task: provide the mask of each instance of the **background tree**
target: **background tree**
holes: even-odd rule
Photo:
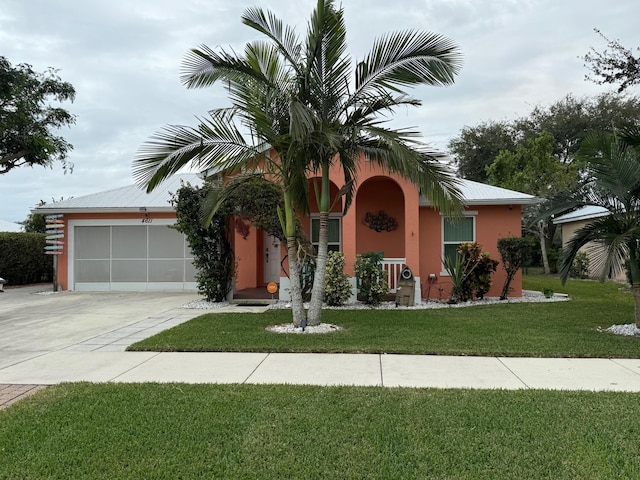
[[[31,233],[46,233],[46,226],[45,215],[39,214],[30,213],[24,221],[19,223],[23,226],[24,232]],[[41,199],[37,206],[42,206],[47,203]]]
[[[618,92],[621,92],[633,85],[640,83],[640,56],[634,56],[633,51],[622,46],[619,40],[611,40],[604,35],[599,29],[594,29],[597,34],[607,42],[607,48],[603,52],[599,52],[592,47],[589,52],[583,58],[585,65],[596,78],[587,75],[586,79],[601,85],[604,84],[618,84]],[[640,47],[635,49],[640,51]]]
[[[488,158],[495,150],[516,153],[518,146],[529,147],[545,131],[553,136],[552,156],[569,170],[575,172],[574,181],[579,181],[578,173],[585,167],[577,154],[581,143],[590,131],[610,131],[617,129],[633,131],[640,128],[640,98],[612,93],[606,93],[593,97],[576,97],[570,94],[548,106],[535,106],[528,115],[510,121],[494,122],[486,122],[474,127],[465,127],[459,136],[450,141],[450,148],[460,168],[464,168],[466,172],[478,172],[481,167],[491,164],[497,155],[492,159]],[[540,238],[539,226],[545,228],[546,250],[550,253],[556,253],[551,249],[557,242],[557,227],[551,222],[547,221],[536,226],[535,235]],[[501,183],[495,183],[508,188],[524,189],[518,183],[509,181],[508,174],[503,174]],[[485,178],[471,173],[467,178],[489,182],[485,169]],[[553,263],[551,255],[547,263],[542,259],[542,264]],[[542,257],[542,249],[535,252]],[[551,177],[543,173],[540,178]],[[527,210],[534,216],[532,209]],[[534,191],[525,189],[530,194]]]
[[[526,116],[513,121],[513,128],[517,133],[520,143],[529,141],[538,136],[545,131],[551,133],[554,138],[553,153],[561,162],[566,164],[574,162],[578,151],[582,142],[590,132],[599,131],[610,131],[615,128],[624,129],[640,125],[640,99],[636,97],[609,93],[605,93],[592,97],[587,96],[577,97],[570,94],[546,107],[538,105]]]
[[[502,151],[487,169],[490,184],[519,191],[533,195],[543,199],[561,192],[567,192],[576,187],[578,179],[578,169],[576,163],[564,164],[553,154],[554,142],[553,136],[549,132],[544,132],[531,141],[518,145],[516,152]],[[551,273],[547,254],[547,241],[549,237],[549,228],[550,218],[536,221],[533,226],[540,243],[544,269],[546,274]]]
[[[29,64],[21,64],[14,66],[4,57],[0,56],[0,174],[5,174],[14,168],[33,165],[51,166],[54,161],[61,161],[64,169],[71,169],[72,165],[66,161],[68,152],[74,147],[63,138],[54,134],[56,130],[64,126],[69,126],[75,123],[75,117],[64,109],[50,105],[50,101],[60,102],[75,99],[75,90],[71,84],[60,79],[55,70],[50,69],[43,73],[36,73]]]
[[[516,133],[512,125],[505,121],[487,121],[473,127],[465,126],[458,136],[449,141],[448,147],[461,177],[472,181],[487,182],[487,174],[486,169],[503,150],[512,151],[516,149]]]

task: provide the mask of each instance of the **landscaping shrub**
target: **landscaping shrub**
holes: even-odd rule
[[[573,278],[585,279],[589,277],[589,259],[586,253],[580,250],[576,255],[570,269],[570,276]]]
[[[369,305],[378,305],[389,292],[389,288],[386,280],[385,273],[382,267],[382,254],[375,252],[369,252],[362,254],[358,254],[356,260],[354,268],[358,283],[359,293],[363,302]]]
[[[226,300],[227,295],[231,290],[235,264],[233,251],[228,240],[229,221],[227,216],[217,214],[213,216],[209,226],[205,227],[200,216],[201,208],[210,186],[199,188],[188,185],[183,185],[174,196],[172,202],[175,207],[177,220],[174,228],[185,235],[194,257],[193,263],[197,270],[196,277],[199,292],[210,301],[220,302]]]
[[[0,233],[0,277],[4,278],[10,285],[24,285],[34,283],[53,282],[53,255],[45,255],[46,234],[36,233]]]
[[[510,284],[519,269],[529,261],[532,249],[532,242],[529,238],[515,237],[505,237],[498,240],[497,246],[502,259],[502,263],[507,275],[501,294],[500,299],[505,301],[510,291]]]
[[[499,261],[491,259],[489,254],[482,251],[482,246],[476,242],[467,242],[459,245],[455,259],[445,257],[443,261],[445,268],[449,274],[452,283],[451,302],[462,302],[469,301],[475,297],[482,299],[489,290],[491,286],[491,274],[495,272]]]
[[[331,306],[338,306],[343,304],[351,297],[351,286],[348,275],[344,274],[345,257],[344,253],[340,252],[329,251],[326,265],[324,302]]]

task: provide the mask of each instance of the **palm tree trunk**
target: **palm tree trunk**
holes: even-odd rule
[[[292,309],[293,324],[297,327],[301,326],[303,319],[305,319],[305,311],[302,296],[300,274],[300,265],[298,261],[298,246],[296,234],[295,219],[295,215],[292,203],[292,197],[289,190],[285,188],[284,197],[284,204],[285,214],[283,219],[280,215],[281,224],[287,240],[287,249],[289,266],[290,290]]]
[[[312,326],[321,324],[322,308],[323,300],[328,247],[328,226],[329,212],[320,212],[320,219],[319,239],[315,273],[311,299],[309,306],[308,325]]]
[[[546,275],[550,275],[550,269],[547,252],[546,245],[546,237],[544,231],[545,226],[544,225],[544,221],[541,220],[538,224],[538,231],[542,257],[543,262],[544,272]]]
[[[328,248],[328,231],[329,219],[330,199],[329,162],[324,162],[322,166],[322,179],[321,192],[319,204],[320,215],[319,222],[319,239],[315,273],[311,299],[309,307],[308,321],[308,325],[313,326],[321,324],[322,308],[325,286],[325,278]]]
[[[297,256],[297,244],[296,237],[287,237],[287,246],[290,280],[290,291],[292,310],[293,324],[297,327],[301,326],[302,321],[305,317],[305,313],[301,291],[300,274],[300,267]]]

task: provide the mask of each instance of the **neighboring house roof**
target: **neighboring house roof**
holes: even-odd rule
[[[150,212],[170,212],[175,210],[169,203],[172,194],[176,193],[183,182],[198,186],[204,182],[197,174],[181,174],[170,177],[149,194],[136,185],[133,185],[51,203],[36,207],[32,212],[40,214],[54,213],[95,212],[135,212],[145,209]]]
[[[553,219],[553,224],[560,224],[573,222],[585,220],[606,216],[610,213],[606,208],[598,206],[586,206],[572,212],[565,214]]]
[[[22,230],[22,225],[16,223],[3,220],[0,220],[0,232],[21,232]]]
[[[503,188],[489,185],[465,179],[459,179],[459,189],[462,195],[465,204],[469,206],[476,205],[532,205],[540,202],[540,199],[534,196]],[[430,206],[430,203],[421,193],[420,198],[420,206]]]

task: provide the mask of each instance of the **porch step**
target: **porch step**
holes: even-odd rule
[[[230,303],[235,305],[242,306],[268,306],[277,303],[278,299],[233,299]]]

